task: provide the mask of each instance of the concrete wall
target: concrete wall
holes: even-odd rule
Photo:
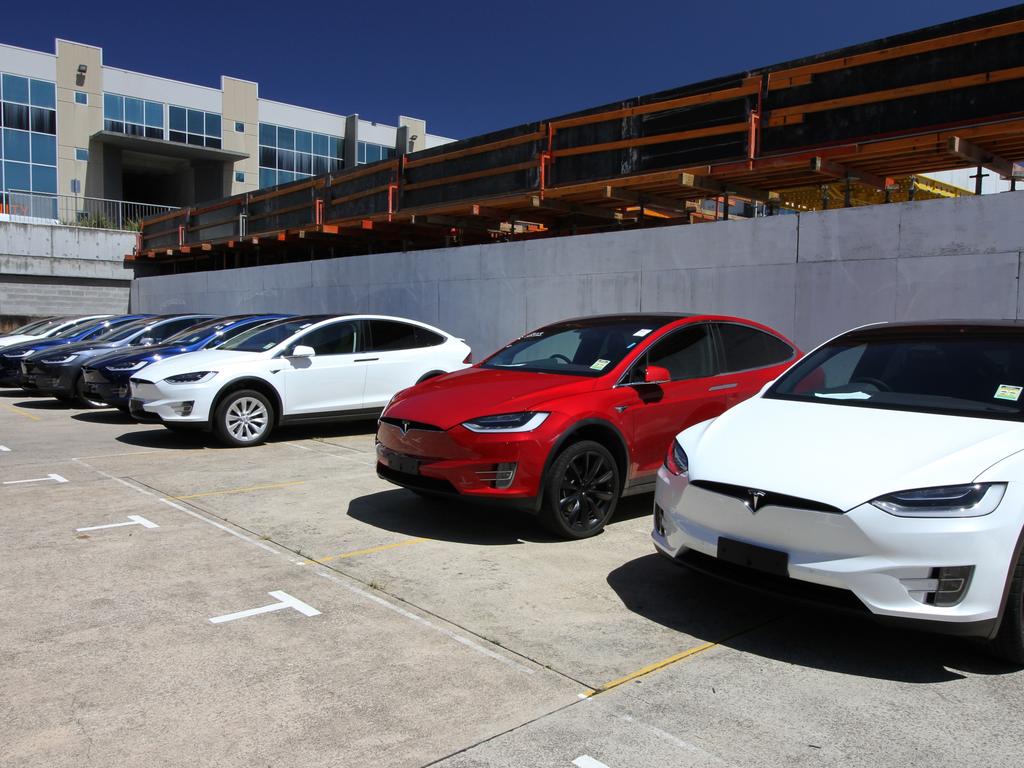
[[[395,253],[226,271],[143,278],[133,282],[133,309],[147,312],[200,311],[226,313],[257,311],[314,312],[376,312],[418,318],[466,338],[480,355],[539,325],[571,316],[639,310],[704,311],[743,315],[774,326],[806,348],[852,326],[873,321],[946,317],[1023,318],[1019,278],[1024,239],[1024,191],[989,196],[844,209],[725,223],[685,226],[409,253]]]
[[[131,273],[123,268],[123,258],[135,245],[135,234],[127,232],[47,225],[0,222],[0,317],[22,318],[61,314],[122,313],[127,311]]]

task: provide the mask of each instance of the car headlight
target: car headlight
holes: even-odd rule
[[[685,451],[680,444],[677,439],[674,439],[667,452],[664,460],[664,464],[667,470],[672,474],[676,476],[683,476],[688,474],[688,457]]]
[[[76,359],[79,356],[76,354],[67,354],[61,357],[43,358],[40,361],[45,364],[51,364],[55,365],[68,363]]]
[[[215,371],[196,371],[167,377],[163,381],[170,384],[188,384],[201,383],[211,379],[218,373]]]
[[[539,427],[550,414],[546,412],[520,412],[514,413],[486,416],[463,422],[462,426],[471,431],[481,433],[516,433],[533,431]]]
[[[1006,483],[977,483],[961,485],[925,488],[901,491],[879,497],[869,503],[892,515],[903,517],[975,517],[989,514],[997,508],[1003,497],[1006,487]]]
[[[111,371],[129,371],[138,370],[149,363],[146,361],[140,361],[136,362],[129,362],[113,364],[106,366],[107,369]]]
[[[30,354],[36,350],[27,350],[29,351],[6,353],[2,356],[9,359],[18,359],[26,357]]]

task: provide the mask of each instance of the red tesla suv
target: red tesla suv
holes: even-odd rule
[[[439,376],[398,393],[382,414],[377,435],[377,475],[425,496],[448,495],[517,505],[537,513],[547,528],[565,538],[584,538],[598,533],[612,516],[619,497],[653,491],[657,471],[674,436],[685,427],[716,416],[752,395],[777,376],[801,353],[780,333],[750,320],[712,315],[634,314],[589,317],[564,321],[528,333],[474,367]]]

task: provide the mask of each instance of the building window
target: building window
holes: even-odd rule
[[[307,177],[334,172],[344,167],[344,139],[339,137],[265,123],[259,123],[259,188],[268,187]]]
[[[168,106],[169,140],[175,142],[218,149],[222,147],[222,138],[221,115],[214,113],[209,113],[199,110],[176,106]]]
[[[235,132],[240,133],[244,133],[245,127],[244,122],[236,121],[234,124],[234,128]]]
[[[390,148],[385,146],[367,142],[359,141],[357,144],[357,165],[359,165],[376,162],[385,159],[391,159],[396,156],[396,152],[394,148]]]
[[[235,181],[241,183],[245,181],[245,173],[242,171],[236,171],[234,175],[235,177]]]
[[[57,155],[56,136],[56,89],[54,83],[0,72],[0,123],[4,127],[0,131],[0,193],[12,190],[55,194],[57,189],[56,174]]]
[[[75,160],[80,161],[87,162],[89,159],[89,153],[88,149],[82,148],[75,148]]]
[[[80,91],[75,91],[74,96],[74,100],[76,104],[84,105],[88,105],[88,93]]]
[[[104,130],[128,135],[159,139],[164,139],[164,107],[162,103],[114,94],[104,93]]]

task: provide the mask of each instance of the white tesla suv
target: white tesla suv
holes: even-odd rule
[[[670,447],[656,487],[653,540],[658,550],[683,565],[746,585],[864,612],[880,619],[930,630],[987,639],[996,655],[1024,664],[1022,529],[1024,519],[1024,325],[1011,322],[934,322],[925,324],[885,324],[856,329],[821,345],[756,395],[717,418],[682,431]]]
[[[392,317],[365,315],[285,317],[240,334],[218,348],[188,353],[151,364],[131,380],[130,412],[141,420],[157,419],[170,429],[209,428],[226,444],[234,446],[255,445],[265,440],[275,426],[291,423],[376,417],[396,392],[433,376],[467,367],[471,350],[463,341],[420,322]]]

